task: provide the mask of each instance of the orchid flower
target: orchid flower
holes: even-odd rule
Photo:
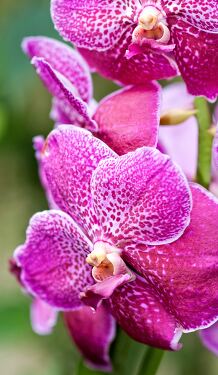
[[[161,90],[158,84],[154,82],[149,82],[143,85],[126,87],[106,97],[97,105],[94,100],[92,94],[92,82],[90,74],[85,62],[81,56],[76,51],[62,43],[50,38],[42,37],[29,37],[24,39],[22,46],[24,51],[31,60],[36,69],[38,74],[53,97],[53,108],[51,114],[55,123],[78,125],[92,131],[119,154],[134,150],[138,147],[145,146],[157,147],[159,120]],[[35,148],[40,150],[40,145],[36,144]],[[36,139],[36,143],[40,143],[40,139]]]
[[[218,5],[217,0],[178,0],[174,1],[168,0],[57,0],[51,0],[51,14],[55,26],[64,39],[70,41],[76,45],[88,62],[91,68],[106,77],[125,84],[142,84],[148,80],[168,78],[179,74],[178,67],[191,95],[203,95],[212,100],[216,99],[218,92],[218,77],[216,71],[218,60]]]
[[[42,168],[53,200],[59,209],[38,213],[31,220],[27,232],[26,242],[15,251],[14,257],[21,270],[22,283],[28,292],[58,310],[72,311],[87,305],[97,309],[103,302],[123,329],[136,340],[154,346],[166,349],[176,350],[180,348],[179,339],[182,333],[208,327],[216,321],[218,316],[217,293],[217,242],[216,219],[218,211],[218,202],[209,192],[195,184],[189,186],[182,172],[167,156],[152,148],[143,147],[120,157],[106,145],[86,130],[71,126],[63,125],[52,131],[45,143],[41,157]]]

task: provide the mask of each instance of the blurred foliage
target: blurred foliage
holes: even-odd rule
[[[95,375],[96,373],[86,368],[68,336],[61,319],[53,334],[47,337],[39,337],[32,332],[29,320],[29,311],[30,299],[22,293],[16,282],[8,272],[8,259],[16,246],[24,241],[26,227],[29,219],[32,214],[48,207],[38,180],[37,168],[31,143],[32,136],[39,134],[47,134],[52,127],[52,123],[49,119],[50,103],[50,97],[39,80],[29,62],[20,49],[22,38],[29,35],[44,35],[59,38],[52,25],[49,12],[49,0],[1,0],[0,5],[0,173],[1,177],[0,192],[0,233],[1,243],[0,254],[1,258],[0,267],[0,361],[1,375],[76,375],[78,370],[83,370],[83,375]],[[197,335],[193,334],[184,337],[184,349],[177,353],[166,353],[157,375],[171,374],[176,375],[191,374],[206,375],[214,375],[218,373],[218,365],[215,357],[202,347]],[[126,337],[124,346],[120,337],[117,342],[112,348],[115,358],[115,367],[117,372],[124,374],[134,375],[129,353],[134,356],[141,356],[145,349]],[[114,84],[95,76],[95,98],[99,99],[116,88]]]

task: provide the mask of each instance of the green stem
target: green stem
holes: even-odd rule
[[[210,183],[211,177],[211,156],[212,158],[211,151],[212,147],[213,137],[209,130],[211,126],[212,122],[209,106],[207,102],[204,98],[199,97],[195,99],[195,107],[197,111],[196,117],[198,122],[198,133],[199,131],[198,140],[198,160],[197,175],[196,179],[198,183],[208,189]]]
[[[159,367],[161,361],[164,354],[164,352],[163,350],[155,349],[149,346],[144,357],[137,375],[155,375]]]

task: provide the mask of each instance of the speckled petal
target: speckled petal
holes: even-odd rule
[[[217,71],[218,61],[218,34],[210,34],[199,30],[186,24],[186,23],[177,19],[171,19],[172,26],[172,39],[176,46],[174,51],[175,57],[181,73],[190,93],[196,96],[202,95],[211,100],[215,100],[218,94],[218,75]]]
[[[115,334],[115,322],[113,318],[103,305],[102,305],[95,311],[89,307],[83,307],[74,311],[64,313],[64,317],[70,334],[82,355],[83,355],[88,366],[95,369],[105,371],[111,371],[112,367],[109,354],[110,345],[114,338]]]
[[[177,350],[181,347],[178,343],[182,333],[173,317],[162,299],[149,283],[137,279],[130,283],[126,284],[115,290],[113,295],[108,302],[112,314],[124,330],[134,339],[148,345],[164,349]]]
[[[31,308],[31,319],[32,327],[34,332],[40,335],[46,335],[51,333],[56,323],[57,319],[57,311],[46,303],[41,300],[37,298],[33,300]]]
[[[200,333],[200,337],[204,346],[217,356],[218,356],[218,322],[216,323],[210,327],[201,331]]]
[[[182,124],[174,126],[172,125],[168,126],[164,125],[159,127],[159,144],[164,152],[170,156],[173,161],[180,165],[186,176],[190,179],[195,179],[197,168],[198,144],[198,129],[196,117],[192,116]],[[169,111],[176,109],[183,110],[191,110],[194,106],[194,97],[188,93],[184,83],[174,83],[167,86],[163,89],[163,97],[161,113],[164,115]]]
[[[42,166],[46,175],[48,186],[54,200],[58,207],[69,214],[87,233],[91,233],[98,223],[98,219],[95,215],[92,207],[90,186],[90,182],[92,174],[101,160],[110,157],[118,157],[110,148],[87,131],[77,127],[64,125],[51,132],[47,140],[44,152],[42,158]]]
[[[23,285],[30,294],[39,298],[53,307],[60,309],[72,309],[80,307],[82,304],[79,298],[79,294],[84,288],[93,283],[90,266],[86,264],[85,259],[86,255],[92,250],[92,246],[87,238],[71,218],[66,214],[57,210],[51,210],[36,214],[31,220],[27,232],[26,243],[15,252],[15,258],[18,265],[22,268],[21,279]]]
[[[92,182],[91,182],[96,214],[100,221],[102,230],[102,238],[111,241],[117,246],[120,242],[135,239],[141,243],[152,244],[168,243],[176,240],[183,232],[189,223],[191,204],[191,198],[189,188],[186,180],[180,169],[171,162],[168,156],[161,154],[158,150],[151,148],[144,147],[122,156],[117,159],[108,159],[101,162],[93,174]]]
[[[201,30],[210,31],[214,33],[218,32],[218,20],[217,16],[218,12],[218,4],[217,0],[176,0],[172,1],[166,0],[159,0],[162,6],[168,15],[173,16],[177,16],[182,20],[187,22]]]
[[[59,106],[68,118],[72,124],[75,119],[75,112],[80,115],[81,121],[81,125],[85,126],[84,125],[94,131],[97,127],[96,123],[90,118],[88,111],[88,107],[86,103],[80,98],[75,90],[75,88],[66,77],[61,74],[57,71],[53,69],[51,65],[43,58],[34,57],[32,60],[32,63],[35,67],[38,73],[45,85],[53,96],[58,99]],[[58,119],[54,118],[55,121],[60,121],[59,117]]]
[[[154,286],[185,333],[207,327],[218,319],[218,233],[217,228],[218,206],[218,200],[210,193],[198,185],[192,185],[193,205],[190,224],[183,235],[176,242],[167,245],[152,247],[141,247],[137,250],[129,249],[123,254],[124,260],[130,264]]]
[[[98,50],[106,50],[111,48],[120,38],[127,28],[128,29],[133,22],[137,12],[140,8],[140,3],[136,0],[51,0],[51,15],[56,28],[65,39],[70,41],[81,47]]]
[[[22,44],[22,48],[25,54],[31,59],[34,57],[42,58],[55,70],[61,74],[68,79],[70,83],[74,86],[78,93],[81,99],[88,103],[92,98],[93,94],[92,81],[88,66],[80,54],[76,51],[65,44],[55,40],[55,39],[44,37],[38,36],[36,37],[28,37],[23,40]]]
[[[42,186],[45,192],[49,207],[49,208],[54,209],[58,209],[57,205],[55,203],[50,190],[49,189],[47,181],[41,161],[42,153],[45,142],[45,141],[44,137],[40,136],[37,136],[33,138],[33,147],[35,151],[35,156],[38,163],[38,168],[39,178]]]
[[[121,155],[142,146],[148,146],[155,147],[157,142],[159,123],[160,95],[160,87],[155,83],[150,82],[146,85],[126,88],[112,94],[102,100],[97,108],[94,118],[98,125],[98,136],[115,151]]]
[[[162,51],[147,49],[144,54],[137,55],[129,59],[126,57],[126,53],[131,42],[133,28],[123,35],[117,44],[109,50],[103,52],[91,51],[87,49],[79,49],[80,52],[86,60],[92,70],[97,72],[103,76],[121,84],[128,85],[141,85],[149,81],[154,80],[171,78],[175,76],[179,75],[177,65],[171,56],[162,52]]]

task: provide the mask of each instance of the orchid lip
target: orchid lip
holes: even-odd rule
[[[142,11],[138,19],[138,25],[133,32],[132,39],[134,43],[142,44],[148,39],[152,39],[162,44],[167,44],[170,39],[170,33],[164,14],[158,9],[152,6],[146,6]]]

